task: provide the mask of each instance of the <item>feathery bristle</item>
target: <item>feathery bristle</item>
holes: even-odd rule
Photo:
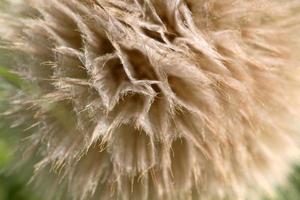
[[[36,177],[42,176],[45,170],[49,170],[63,180],[56,190],[66,183],[69,199],[180,200],[195,199],[255,199],[262,193],[272,193],[275,186],[285,180],[298,153],[298,139],[295,124],[299,110],[297,88],[299,83],[296,57],[297,41],[294,35],[300,17],[296,10],[300,6],[299,1],[245,0],[85,0],[29,0],[0,15],[0,31],[2,40],[9,42],[11,51],[18,52],[19,62],[13,69],[35,85],[38,89],[34,94],[23,92],[12,99],[13,116],[17,118],[29,117],[38,128],[29,139],[30,149],[39,149],[42,160],[35,165]]]

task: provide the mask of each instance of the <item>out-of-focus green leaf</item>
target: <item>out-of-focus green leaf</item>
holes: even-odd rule
[[[11,152],[10,153],[9,148],[5,142],[0,139],[0,167],[5,165],[10,160]]]
[[[24,81],[17,75],[9,71],[7,68],[0,66],[0,77],[5,80],[12,84],[14,86],[18,88],[21,88],[24,83]]]

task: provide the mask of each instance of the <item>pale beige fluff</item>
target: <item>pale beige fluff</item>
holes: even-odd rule
[[[28,120],[33,122],[32,135],[27,139],[28,149],[25,154],[38,153],[41,159],[35,164],[36,177],[44,182],[53,175],[55,180],[51,198],[62,189],[67,193],[60,199],[135,200],[233,200],[258,199],[258,195],[272,193],[277,185],[284,182],[298,154],[297,130],[299,106],[299,83],[297,27],[300,23],[299,10],[299,1],[259,0],[28,0],[23,4],[14,5],[0,16],[0,31],[2,39],[19,58],[18,64],[12,67],[35,86],[33,91],[20,91],[12,99],[9,113],[13,123]],[[51,176],[45,175],[48,170]]]

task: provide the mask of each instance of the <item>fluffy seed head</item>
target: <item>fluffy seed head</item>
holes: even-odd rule
[[[12,97],[10,115],[18,122],[30,119],[35,123],[32,127],[34,133],[28,139],[29,147],[25,154],[38,152],[41,159],[35,166],[36,177],[41,177],[48,170],[61,182],[55,189],[64,188],[69,191],[66,198],[75,199],[169,200],[204,199],[256,199],[261,192],[272,193],[274,186],[284,180],[298,151],[295,122],[297,118],[299,93],[295,92],[299,84],[297,63],[294,59],[297,55],[297,41],[294,33],[300,20],[298,1],[250,0],[89,0],[28,0],[0,15],[0,35],[19,59],[13,69],[34,85],[34,90],[20,91]]]

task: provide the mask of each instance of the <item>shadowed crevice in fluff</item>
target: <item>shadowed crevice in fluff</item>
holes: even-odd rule
[[[47,197],[67,199],[171,200],[195,200],[256,199],[263,193],[272,194],[274,187],[284,182],[298,153],[298,137],[294,121],[298,122],[299,104],[297,54],[299,42],[295,37],[300,17],[295,11],[300,5],[298,1],[248,0],[126,0],[24,0],[23,3],[13,3],[6,13],[0,15],[0,38],[19,60],[18,64],[10,67],[38,88],[35,93],[20,90],[16,96],[12,96],[11,106],[6,113],[10,119],[21,121],[32,119],[35,132],[27,141],[30,148],[38,148],[42,158],[35,166],[35,180],[50,177]],[[68,192],[60,197],[59,191]]]

